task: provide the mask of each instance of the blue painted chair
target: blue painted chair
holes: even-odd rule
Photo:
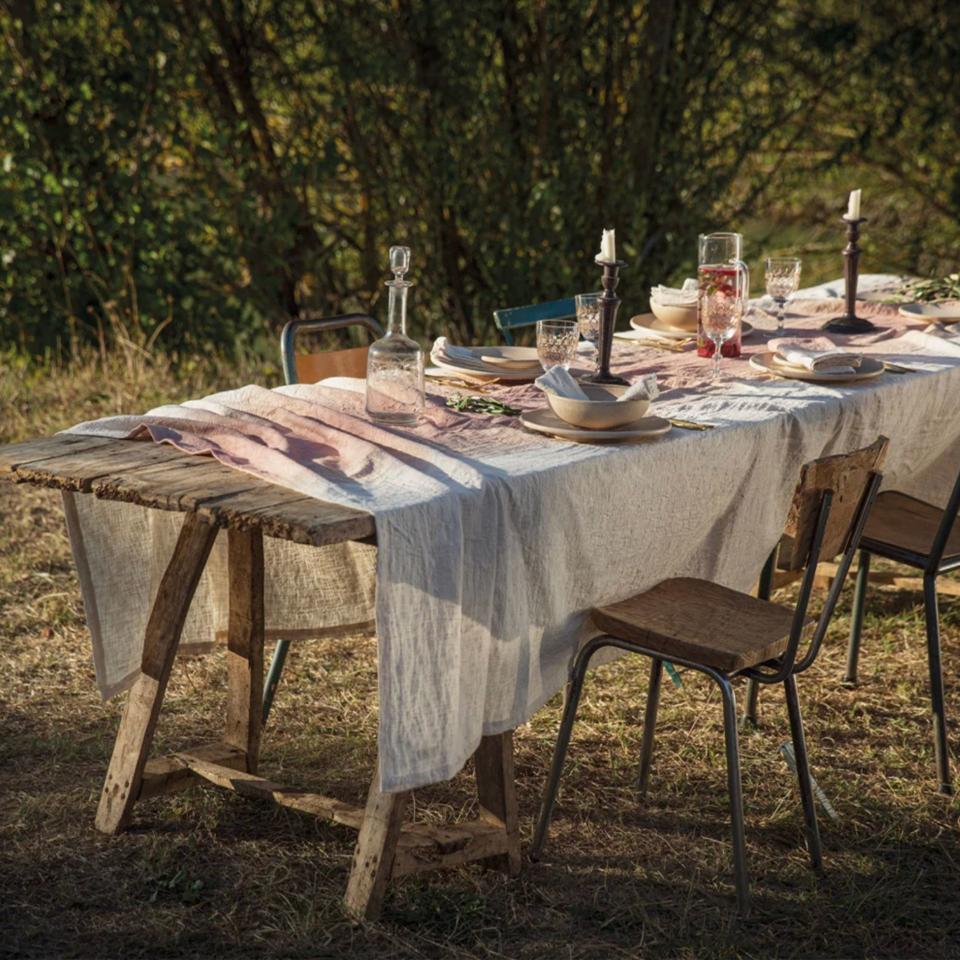
[[[367,345],[310,353],[296,353],[296,342],[298,335],[309,333],[325,333],[356,327],[363,328],[373,340],[383,336],[383,330],[373,318],[363,312],[323,317],[310,314],[288,321],[283,328],[280,339],[281,357],[286,384],[308,383],[334,376],[365,377],[368,349]],[[265,680],[262,708],[262,721],[266,723],[289,648],[290,640],[280,639],[277,643]]]
[[[571,297],[552,301],[520,307],[506,308],[494,311],[495,324],[502,336],[505,344],[513,345],[513,331],[525,327],[531,326],[541,320],[574,318],[576,314],[575,298]]]

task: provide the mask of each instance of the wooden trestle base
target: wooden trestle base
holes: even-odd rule
[[[314,815],[360,831],[344,901],[348,913],[361,921],[378,918],[389,879],[412,873],[480,861],[511,874],[520,872],[520,851],[511,732],[484,738],[474,757],[480,812],[478,819],[445,827],[404,822],[408,793],[380,793],[375,771],[365,809],[257,776],[261,729],[264,630],[262,530],[228,528],[229,590],[227,717],[223,741],[147,760],[183,625],[195,590],[219,528],[192,512],[186,514],[175,550],[159,586],[145,634],[141,674],[130,689],[96,815],[96,828],[113,835],[127,827],[136,801],[205,783]]]

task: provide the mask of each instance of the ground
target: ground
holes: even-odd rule
[[[954,957],[960,955],[958,800],[936,795],[920,598],[909,591],[874,590],[869,597],[860,686],[847,689],[840,681],[849,616],[848,589],[816,665],[799,679],[813,771],[839,818],[821,817],[826,868],[819,878],[807,867],[798,792],[778,749],[789,735],[782,691],[763,690],[760,729],[742,736],[744,791],[755,910],[747,921],[735,919],[719,697],[708,681],[686,673],[679,689],[666,678],[650,793],[642,802],[635,787],[648,664],[631,657],[590,674],[545,858],[514,880],[476,867],[400,881],[389,892],[381,922],[363,927],[350,923],[340,908],[355,832],[206,788],[139,804],[132,831],[113,839],[95,832],[93,817],[123,698],[103,704],[95,689],[88,637],[56,493],[0,484],[0,924],[0,955],[23,957],[440,957],[469,958],[745,957]],[[375,651],[370,640],[357,639],[295,645],[265,736],[262,767],[266,775],[361,802],[373,767],[376,720]],[[142,370],[60,372],[60,381],[38,383],[0,363],[0,442],[47,433],[83,416],[144,405],[183,389],[164,371],[149,371],[151,390],[141,389]],[[224,693],[223,655],[178,663],[157,737],[163,751],[217,736]],[[516,733],[516,763],[524,839],[529,838],[560,714],[557,697]],[[427,819],[469,815],[473,801],[469,772],[451,782],[416,793],[416,816]],[[948,718],[960,712],[956,667],[960,657],[960,603],[942,601]]]

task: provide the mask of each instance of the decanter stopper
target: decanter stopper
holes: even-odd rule
[[[404,276],[408,271],[410,263],[410,248],[403,246],[391,246],[389,253],[390,268],[394,275],[394,280],[399,282],[404,280]]]

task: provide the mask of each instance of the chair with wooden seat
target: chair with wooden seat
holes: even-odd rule
[[[306,334],[325,334],[352,328],[365,330],[370,340],[384,336],[381,326],[369,315],[362,313],[325,316],[308,314],[289,320],[282,329],[280,340],[281,358],[286,384],[311,383],[328,377],[339,376],[365,378],[367,365],[368,344],[310,353],[297,353],[297,337]],[[289,640],[281,639],[277,642],[265,680],[262,704],[262,722],[266,723],[289,648]]]
[[[552,320],[576,318],[575,298],[572,297],[525,306],[494,310],[494,321],[506,344],[513,345],[513,330],[531,326],[542,320]]]
[[[575,658],[555,751],[530,855],[537,859],[546,836],[586,672],[595,653],[606,646],[652,658],[640,758],[640,791],[645,794],[649,779],[664,660],[702,672],[718,684],[722,695],[736,884],[740,911],[746,913],[749,904],[736,709],[731,681],[737,677],[755,678],[760,683],[784,685],[806,827],[808,851],[814,868],[821,867],[821,849],[795,677],[814,662],[827,629],[846,573],[855,553],[880,481],[879,471],[888,441],[881,437],[873,445],[854,452],[824,458],[804,465],[792,504],[781,549],[781,565],[805,573],[794,610],[708,581],[686,578],[666,580],[646,592],[592,611],[593,624],[604,633],[586,642]],[[842,557],[839,571],[813,632],[808,634],[807,609],[820,554]],[[803,654],[799,651],[806,635],[808,639]]]
[[[926,635],[932,711],[935,761],[940,793],[951,796],[954,792],[950,770],[940,644],[937,590],[937,577],[941,574],[960,568],[960,530],[956,523],[960,501],[960,476],[944,509],[897,491],[885,491],[879,495],[864,532],[855,587],[845,681],[856,684],[866,588],[869,578],[871,556],[876,555],[922,571]]]

